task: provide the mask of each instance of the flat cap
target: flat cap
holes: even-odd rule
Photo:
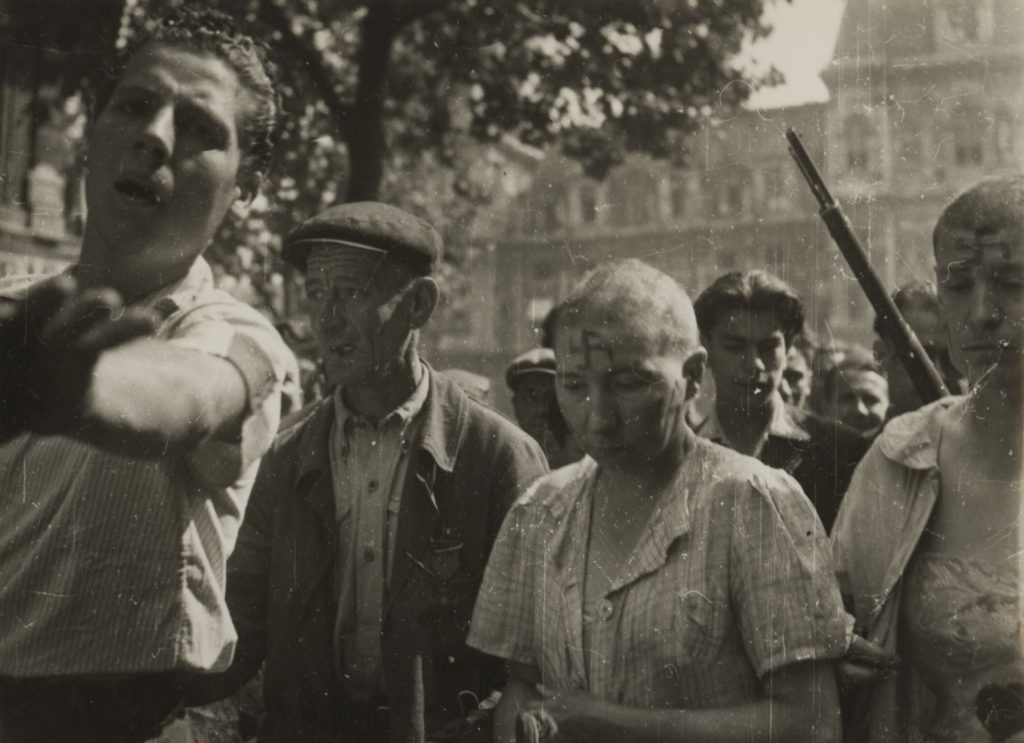
[[[282,256],[288,263],[305,272],[309,252],[315,246],[334,246],[367,250],[400,257],[425,276],[433,273],[441,259],[444,242],[436,229],[427,222],[394,206],[378,202],[353,202],[332,207],[310,218],[289,233],[284,240]]]
[[[554,376],[556,369],[555,355],[552,349],[544,347],[535,347],[521,354],[514,359],[506,370],[506,383],[510,388],[514,387],[520,377],[529,374],[540,373]]]

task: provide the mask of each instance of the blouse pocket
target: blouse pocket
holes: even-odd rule
[[[713,624],[715,616],[715,603],[711,597],[700,591],[693,589],[680,589],[673,593],[673,652],[676,662],[683,664],[691,663],[714,655],[717,651]]]

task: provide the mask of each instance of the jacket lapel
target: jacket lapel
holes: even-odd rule
[[[429,368],[430,387],[423,411],[424,418],[400,501],[398,523],[395,538],[394,562],[385,607],[386,614],[415,571],[433,571],[429,546],[442,511],[453,506],[444,502],[445,494],[453,489],[439,486],[440,480],[451,476],[465,430],[467,413],[465,396],[451,381]]]

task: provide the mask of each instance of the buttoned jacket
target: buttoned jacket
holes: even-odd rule
[[[769,466],[784,470],[795,478],[814,506],[827,533],[831,531],[835,518],[855,468],[870,444],[870,440],[842,423],[827,420],[808,411],[786,404],[780,404],[769,428],[765,442],[756,458]],[[715,442],[730,446],[713,410],[711,415],[695,428],[698,434]]]
[[[471,615],[490,549],[508,507],[547,467],[537,444],[502,416],[469,399],[453,382],[431,370],[421,429],[400,501],[393,568],[382,619],[382,653],[392,741],[416,741],[460,715],[459,693],[468,689],[483,698],[496,684],[499,662],[465,646]],[[223,694],[252,676],[263,660],[266,718],[260,741],[341,741],[347,701],[336,675],[332,640],[337,609],[334,575],[338,533],[328,447],[334,415],[333,400],[325,399],[308,408],[277,439],[260,472],[229,569],[228,602],[241,638],[233,667],[222,678],[207,680],[207,692],[192,695],[193,701]]]

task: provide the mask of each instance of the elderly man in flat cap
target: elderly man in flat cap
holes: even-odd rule
[[[506,382],[512,394],[512,401],[515,418],[521,427],[541,445],[551,469],[556,469],[581,459],[584,453],[572,436],[559,408],[555,393],[555,381],[556,365],[554,351],[546,347],[535,347],[519,355],[511,362],[506,371]]]
[[[547,468],[537,444],[498,414],[469,399],[457,385],[422,361],[417,350],[417,331],[430,319],[440,293],[432,274],[440,258],[442,239],[430,225],[396,208],[369,202],[337,206],[307,221],[286,237],[283,257],[305,273],[308,312],[334,394],[307,409],[279,435],[262,467],[229,569],[228,603],[240,635],[239,651],[229,674],[193,688],[193,702],[224,694],[251,676],[262,660],[266,662],[264,695],[267,715],[260,741],[419,741],[462,716],[466,704],[495,688],[498,664],[465,645],[473,605],[491,545],[508,507]]]

